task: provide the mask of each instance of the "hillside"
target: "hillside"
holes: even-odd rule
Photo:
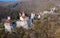
[[[38,1],[34,0],[29,0],[31,1],[25,1],[13,2],[0,2],[0,19],[5,18],[7,16],[12,14],[13,12],[13,14],[18,12],[22,10],[26,11],[24,12],[28,14],[31,13],[32,10],[41,11],[50,9],[51,7],[58,6],[60,4],[60,0],[50,0],[52,1],[48,0],[36,0]],[[15,11],[12,11],[13,10]],[[6,14],[6,15],[5,16],[5,14]],[[14,14],[14,16],[15,16],[15,15]]]
[[[32,24],[31,28],[27,30],[23,28],[15,28],[12,32],[12,33],[7,32],[7,30],[5,33],[5,29],[3,24],[5,24],[0,22],[0,38],[60,38],[60,8],[59,10],[60,6],[59,8],[60,2],[60,0],[32,0],[30,1],[26,1],[12,2],[0,2],[0,21],[2,21],[7,17],[5,16],[10,16],[13,18],[11,19],[17,20],[19,16],[19,12],[22,10],[24,10],[26,14],[27,13],[29,16],[29,12],[30,14],[32,10],[41,11],[48,10],[52,7],[56,6],[58,9],[55,14],[45,14],[44,17],[43,15],[41,19],[36,19]]]

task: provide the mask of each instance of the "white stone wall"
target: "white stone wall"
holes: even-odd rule
[[[18,28],[22,27],[26,29],[28,29],[28,22],[27,24],[28,18],[25,19],[21,21],[19,20],[15,23],[17,24],[16,27]]]
[[[4,23],[5,29],[7,31],[12,32],[12,27],[10,23]]]

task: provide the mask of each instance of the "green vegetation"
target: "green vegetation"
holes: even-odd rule
[[[0,31],[0,38],[53,38],[53,37],[57,37],[54,33],[56,32],[57,33],[56,31],[57,31],[57,29],[59,29],[60,28],[60,25],[58,21],[60,20],[58,19],[59,17],[58,17],[59,15],[52,15],[48,17],[46,16],[48,18],[45,18],[43,20],[40,19],[40,20],[37,19],[33,22],[31,29],[27,30],[22,28],[15,28],[12,33],[5,32],[4,30],[2,30]],[[2,23],[0,24],[1,26],[0,27],[4,28]],[[56,16],[58,16],[56,17]],[[50,17],[50,19],[49,18]],[[51,17],[53,17],[51,18]],[[54,19],[52,20],[52,19]],[[52,24],[52,23],[54,23]],[[56,19],[57,18],[57,19]],[[52,27],[53,26],[53,27]]]
[[[4,26],[3,23],[0,23],[0,38],[59,38],[60,36],[59,36],[60,34],[59,34],[60,32],[59,29],[60,29],[60,9],[59,10],[57,10],[57,13],[59,13],[59,14],[55,14],[55,15],[48,15],[48,14],[45,14],[44,16],[43,15],[41,19],[37,19],[34,21],[31,27],[32,28],[27,30],[22,28],[15,28],[12,33],[9,33],[9,32],[5,32]],[[19,11],[16,10],[11,8],[8,8],[8,7],[3,7],[1,9],[4,9],[2,11],[0,11],[0,14],[1,16],[0,17],[1,19],[6,18],[6,16],[8,16],[8,15],[12,16],[12,19],[14,19],[15,20],[18,19],[18,16],[19,16]],[[34,10],[33,8],[32,9],[31,8],[27,8],[25,9],[25,13],[27,13],[29,15],[31,13],[32,9]],[[49,4],[46,9],[42,9],[42,10],[47,10],[54,6],[54,5],[49,3]],[[41,10],[35,9],[34,9],[39,11]],[[40,8],[39,8],[40,9]],[[56,34],[55,34],[56,33]],[[58,34],[59,34],[59,35]]]

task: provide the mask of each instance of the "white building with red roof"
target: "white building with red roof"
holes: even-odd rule
[[[11,28],[12,30],[11,22],[12,24],[12,22],[11,18],[9,17],[11,16],[8,16],[4,23],[5,29],[5,31],[12,32]]]
[[[16,22],[17,26],[15,26],[19,28],[20,27],[24,27],[22,28],[28,29],[28,23],[27,22],[29,18],[27,16],[26,17],[24,12],[23,11],[22,14],[20,12],[21,17],[20,15],[20,20],[19,20]]]

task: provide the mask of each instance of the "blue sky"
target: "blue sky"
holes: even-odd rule
[[[18,0],[0,0],[0,1],[7,2],[12,1],[13,2]]]

